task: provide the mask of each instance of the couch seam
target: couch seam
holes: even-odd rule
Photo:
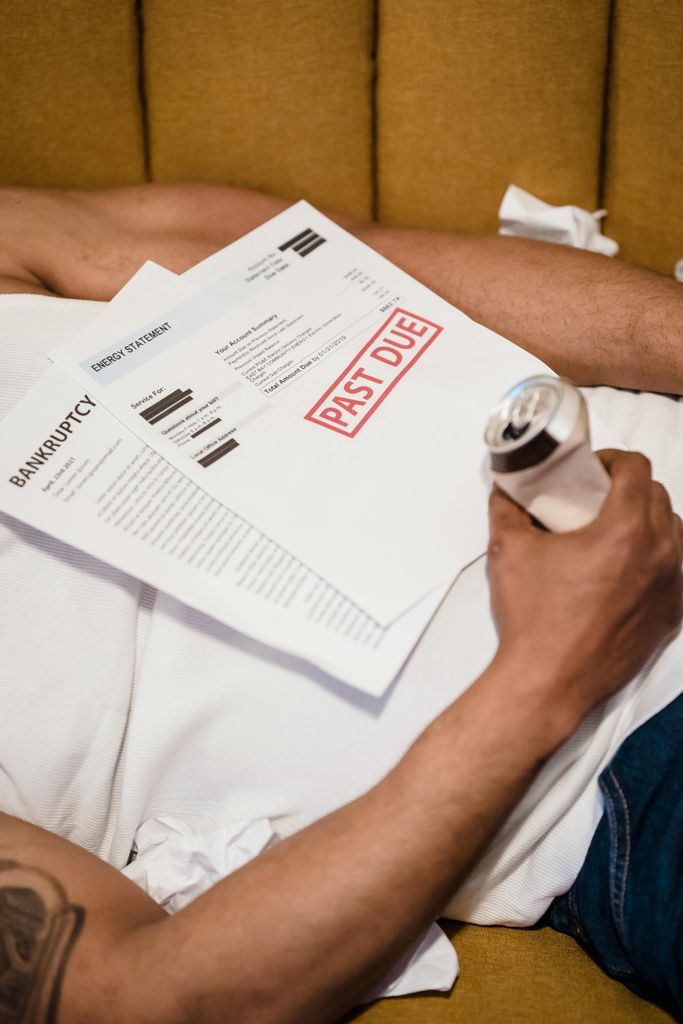
[[[151,178],[151,169],[149,135],[149,124],[145,69],[145,52],[143,0],[134,0],[134,15],[136,28],[137,48],[137,89],[140,112],[145,180],[149,182]]]
[[[370,84],[370,176],[371,198],[371,218],[377,221],[379,208],[378,183],[378,155],[377,138],[378,132],[377,123],[378,119],[377,100],[378,63],[377,59],[379,34],[379,8],[380,0],[371,0],[371,37],[370,60],[371,65]]]
[[[602,101],[602,113],[600,131],[600,146],[598,160],[597,204],[599,209],[604,207],[606,192],[606,177],[608,158],[608,138],[610,119],[610,103],[611,93],[610,89],[614,57],[614,35],[616,20],[616,6],[617,0],[609,0],[607,19],[607,26]]]

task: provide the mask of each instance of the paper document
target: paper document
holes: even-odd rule
[[[60,369],[53,367],[0,424],[0,510],[118,567],[257,640],[307,660],[346,683],[379,696],[400,670],[444,594],[436,592],[386,630],[329,584],[231,510],[217,502],[145,444]],[[162,270],[149,264],[138,276],[137,285],[157,284]]]
[[[302,201],[143,300],[110,311],[106,318],[54,353],[55,360],[135,434],[211,496],[234,511],[328,581],[383,626],[389,624],[438,587],[442,587],[486,548],[488,486],[482,476],[482,430],[492,402],[518,379],[547,370],[538,360],[471,320]]]

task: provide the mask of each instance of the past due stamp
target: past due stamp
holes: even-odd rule
[[[353,438],[367,422],[397,384],[443,330],[441,326],[416,314],[396,307],[387,319],[304,417],[308,421]]]

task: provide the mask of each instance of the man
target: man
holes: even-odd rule
[[[612,478],[612,489],[596,523],[571,535],[548,535],[535,529],[526,514],[497,491],[492,495],[489,582],[499,638],[498,653],[470,687],[426,728],[390,772],[366,793],[290,837],[217,885],[172,919],[110,866],[59,837],[9,815],[0,816],[0,1007],[11,1021],[98,1022],[269,1021],[332,1021],[366,993],[440,912],[548,757],[571,736],[585,716],[632,679],[679,627],[683,613],[683,527],[643,456],[612,452],[603,457]],[[490,239],[388,229],[341,219],[342,224],[472,316],[512,339],[578,382],[683,393],[683,296],[675,283],[597,257],[514,239]],[[147,257],[180,271],[285,207],[279,200],[220,187],[144,187],[85,195],[7,189],[0,198],[0,291],[108,300]],[[672,1004],[681,985],[641,971],[641,987]]]

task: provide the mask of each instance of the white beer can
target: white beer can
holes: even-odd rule
[[[484,436],[489,452],[492,476],[496,484],[550,531],[561,532],[582,528],[596,517],[610,488],[610,478],[602,463],[591,448],[587,405],[579,389],[564,379],[540,375],[523,380],[508,391],[492,411],[487,423]]]

